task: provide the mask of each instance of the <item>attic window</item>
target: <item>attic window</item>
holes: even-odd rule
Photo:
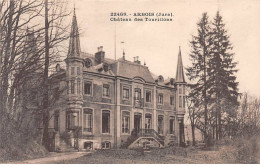
[[[174,85],[174,79],[172,77],[170,80],[170,84],[173,85]]]
[[[85,66],[88,68],[92,66],[92,61],[90,59],[86,59],[85,62]]]
[[[103,68],[106,73],[108,70],[108,64],[106,63],[104,63]]]
[[[163,76],[161,74],[158,78],[159,83],[160,82],[163,82],[164,80]]]

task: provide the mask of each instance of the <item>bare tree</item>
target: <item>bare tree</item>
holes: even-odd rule
[[[10,129],[11,127],[22,132],[24,127],[28,127],[33,122],[39,122],[44,120],[35,121],[35,117],[28,117],[28,112],[36,116],[46,114],[45,111],[49,109],[53,103],[48,103],[52,97],[46,97],[49,91],[50,84],[48,80],[49,75],[48,71],[60,55],[67,51],[61,46],[62,42],[67,40],[69,36],[69,26],[65,19],[71,12],[67,12],[66,1],[56,0],[51,1],[45,6],[45,2],[41,0],[4,0],[0,2],[0,111],[2,116],[1,119],[1,141],[4,141],[10,137]],[[47,21],[42,25],[42,19],[46,18],[43,9],[47,10],[49,13]],[[47,125],[50,118],[47,116],[44,122],[48,133],[48,127]],[[37,95],[38,103],[33,105],[33,100]],[[48,55],[49,61],[45,61],[46,55]],[[28,126],[20,126],[24,124],[28,124]],[[48,33],[46,33],[46,24],[47,26]],[[47,51],[45,46],[47,46],[49,51]],[[48,37],[47,41],[44,39]]]
[[[186,101],[188,114],[188,118],[190,122],[191,129],[192,135],[192,145],[194,146],[196,145],[196,141],[195,130],[197,126],[198,128],[198,121],[202,121],[200,119],[201,114],[202,116],[203,111],[201,111],[201,105],[198,104],[199,101],[194,98],[195,97],[190,95],[191,91],[189,88],[190,87],[186,87],[189,89],[187,89],[188,95],[186,97]],[[204,131],[204,128],[200,128],[203,129]]]

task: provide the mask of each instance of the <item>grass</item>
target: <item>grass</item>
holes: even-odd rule
[[[85,156],[75,159],[67,161],[60,162],[60,163],[71,164],[229,164],[248,163],[246,164],[255,163],[260,163],[260,137],[247,138],[227,141],[224,141],[220,144],[214,147],[209,148],[205,149],[200,149],[192,147],[187,148],[175,147],[170,147],[161,149],[159,148],[155,149],[151,149],[150,152],[145,152],[141,149],[131,150],[127,149],[109,150],[98,150],[94,152],[90,155]]]
[[[149,152],[145,152],[143,153],[139,150],[130,150],[126,149],[116,150],[99,150],[90,155],[84,156],[73,160],[65,161],[59,163],[72,164],[175,164],[198,163],[211,163],[209,164],[218,163],[224,163],[217,158],[217,152],[213,151],[193,150],[188,148],[172,147],[171,148],[157,149],[153,149]]]

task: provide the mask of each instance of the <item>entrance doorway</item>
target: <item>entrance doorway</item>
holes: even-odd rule
[[[140,114],[135,114],[134,117],[134,128],[137,133],[139,133],[139,132],[142,127],[142,115]]]

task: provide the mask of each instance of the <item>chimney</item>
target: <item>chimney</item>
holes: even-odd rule
[[[140,64],[142,63],[138,60],[139,58],[139,56],[135,56],[137,57],[134,57],[134,63]]]
[[[125,53],[123,49],[123,58],[121,59],[125,60]]]
[[[105,54],[105,52],[103,50],[103,46],[99,46],[101,47],[98,47],[98,51],[99,52],[95,53],[95,61],[98,63],[96,64],[100,64],[104,62]]]

